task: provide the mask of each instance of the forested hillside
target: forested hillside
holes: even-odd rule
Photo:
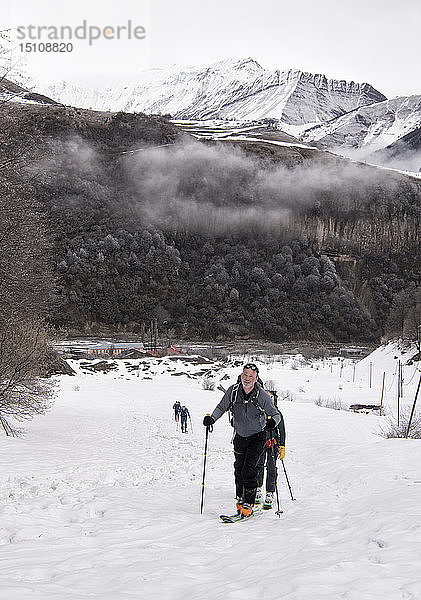
[[[49,238],[48,258],[57,283],[50,307],[50,319],[54,326],[95,333],[119,330],[136,331],[156,317],[161,330],[173,330],[176,335],[203,338],[231,337],[252,335],[276,341],[299,339],[358,341],[376,339],[382,334],[394,295],[420,283],[420,183],[407,177],[349,163],[322,152],[296,155],[270,149],[264,144],[212,144],[193,141],[162,117],[116,113],[104,113],[60,107],[8,104],[0,107],[3,177],[17,190],[23,206],[38,207],[44,230],[42,237]]]

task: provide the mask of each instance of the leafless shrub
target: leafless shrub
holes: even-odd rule
[[[202,380],[202,387],[204,390],[208,390],[213,391],[215,388],[215,381],[207,377],[204,377]]]
[[[398,424],[396,417],[388,417],[385,424],[380,429],[380,436],[387,438],[405,438],[407,433],[409,420],[411,411],[411,408],[405,407],[401,412],[399,422]],[[414,413],[409,430],[408,437],[414,439],[421,439],[421,413],[415,411]]]
[[[326,401],[326,407],[335,410],[346,410],[341,400],[337,398],[334,398],[336,399]]]
[[[21,421],[30,419],[36,414],[44,414],[50,406],[54,391],[54,386],[51,380],[43,379],[46,361],[49,355],[48,332],[41,318],[29,317],[20,319],[14,317],[0,323],[0,421],[7,435],[16,435],[19,431],[10,419]]]
[[[330,398],[324,398],[320,395],[314,402],[315,405],[322,407],[324,407],[335,410],[348,410],[341,400],[341,399],[336,397],[332,399]]]
[[[295,399],[295,397],[290,390],[283,390],[279,392],[279,400],[282,401],[294,401]]]
[[[278,391],[275,382],[272,380],[266,380],[263,382],[263,386],[265,390],[276,391]]]

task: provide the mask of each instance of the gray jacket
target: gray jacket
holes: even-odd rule
[[[267,416],[271,416],[277,424],[281,421],[281,415],[271,397],[259,384],[255,383],[252,393],[248,401],[245,400],[242,384],[233,385],[228,388],[223,397],[211,415],[215,421],[221,417],[230,407],[232,399],[235,400],[231,408],[233,416],[233,426],[236,433],[243,437],[248,437],[263,430],[267,420]]]

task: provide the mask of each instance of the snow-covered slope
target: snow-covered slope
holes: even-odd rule
[[[43,104],[59,104],[56,101],[44,95],[35,92],[28,89],[5,78],[0,78],[0,103],[7,102],[27,102]]]
[[[349,154],[358,150],[358,157],[363,158],[377,151],[385,149],[405,137],[418,130],[421,126],[421,94],[408,97],[401,97],[360,107],[329,122],[318,125],[306,131],[302,136],[303,141],[310,142],[316,142],[329,149],[338,149],[341,153]]]
[[[43,88],[45,92],[64,103],[80,107],[107,110],[142,111],[148,113],[170,114],[179,119],[206,119],[215,118],[249,120],[265,118],[275,118],[292,125],[323,122],[343,114],[357,107],[384,100],[384,96],[369,85],[336,80],[329,80],[323,75],[306,73],[296,69],[283,71],[265,69],[250,58],[242,60],[231,59],[218,62],[206,68],[189,67],[185,68],[173,67],[154,69],[140,73],[137,83],[115,88],[87,90],[64,82]]]
[[[222,394],[204,390],[196,376],[210,366],[214,378],[228,376],[223,385],[235,381],[240,368],[196,363],[181,359],[118,362],[118,369],[95,374],[72,362],[79,374],[59,377],[59,395],[51,412],[29,424],[25,438],[0,438],[1,473],[0,478],[0,596],[6,600],[115,600],[154,598],[165,600],[229,600],[265,598],[288,600],[415,600],[421,597],[421,581],[419,573],[421,498],[421,440],[385,439],[377,434],[387,417],[333,410],[314,405],[315,398],[341,396],[348,402],[378,400],[379,380],[370,389],[366,369],[371,361],[377,374],[389,368],[388,381],[393,387],[393,366],[400,351],[390,346],[365,359],[357,373],[343,369],[338,358],[309,364],[296,356],[262,365],[262,378],[274,380],[280,390],[295,389],[294,400],[280,402],[287,429],[287,453],[284,463],[296,500],[292,502],[282,467],[277,480],[283,515],[278,519],[272,510],[251,521],[231,526],[219,522],[218,515],[233,509],[232,430],[224,416],[215,425],[208,444],[204,514],[199,514],[204,440],[203,415],[213,409]],[[172,419],[172,405],[177,399],[188,406],[192,416],[187,435],[181,433]]]

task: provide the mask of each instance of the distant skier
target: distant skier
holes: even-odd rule
[[[173,406],[174,414],[174,419],[177,423],[179,420],[179,419],[181,408],[181,403],[178,401],[176,401]]]
[[[181,408],[180,412],[181,426],[181,432],[187,433],[187,418],[191,418],[188,410],[184,404]]]
[[[281,414],[275,406],[271,397],[258,383],[258,367],[252,363],[246,363],[241,374],[241,383],[230,386],[211,415],[206,415],[203,421],[204,427],[209,427],[228,410],[232,412],[232,421],[235,432],[234,441],[234,447],[235,461],[234,466],[237,502],[237,511],[244,518],[250,517],[253,513],[253,509],[258,483],[258,472],[257,463],[261,454],[265,452],[266,431],[271,431],[277,426],[281,419]]]
[[[258,471],[258,488],[256,496],[256,503],[261,500],[261,489],[263,485],[264,473],[264,468],[266,463],[266,494],[263,506],[264,510],[272,508],[273,500],[273,495],[276,488],[277,472],[276,461],[278,457],[281,461],[285,456],[285,430],[283,418],[281,413],[281,419],[277,426],[274,430],[266,432],[266,441],[265,450],[261,455],[257,463]],[[276,392],[269,392],[273,399],[275,406],[277,406],[277,396]]]

